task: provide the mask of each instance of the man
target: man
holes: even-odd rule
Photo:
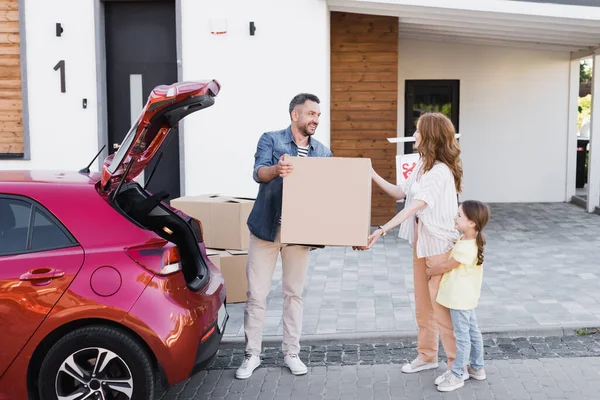
[[[309,247],[296,245],[285,245],[280,243],[280,226],[281,222],[283,178],[292,172],[292,166],[286,156],[313,157],[332,157],[331,151],[313,137],[319,122],[320,110],[318,97],[312,94],[300,93],[292,99],[289,106],[291,122],[287,129],[265,133],[260,137],[255,155],[253,179],[260,184],[258,194],[247,222],[250,233],[247,268],[248,294],[244,316],[245,342],[245,359],[236,372],[236,378],[241,379],[249,378],[260,363],[262,335],[266,310],[266,300],[271,288],[272,275],[277,262],[278,254],[281,253],[282,261],[284,304],[283,314],[284,334],[282,346],[285,364],[294,375],[307,374],[307,368],[298,356],[300,349],[299,342],[302,328],[303,306],[302,293],[308,267]]]

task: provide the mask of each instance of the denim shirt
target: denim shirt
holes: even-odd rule
[[[253,179],[260,184],[258,194],[247,222],[250,232],[259,239],[274,242],[280,221],[282,205],[283,178],[277,177],[266,184],[258,179],[258,170],[262,167],[275,165],[283,155],[297,156],[298,148],[292,137],[291,126],[284,130],[263,133],[257,144],[253,174]],[[332,157],[332,152],[325,146],[310,136],[308,157]]]

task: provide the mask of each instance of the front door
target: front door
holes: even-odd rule
[[[138,117],[152,89],[158,85],[175,83],[177,79],[176,24],[175,0],[143,1],[112,1],[108,0],[104,2],[105,10],[106,62],[109,153],[114,153],[134,122]],[[180,173],[179,142],[177,132],[172,132],[161,149],[164,153],[147,189],[153,193],[165,190],[170,194],[169,199],[180,197]],[[158,160],[158,155],[136,180],[140,182],[146,181]]]
[[[430,111],[436,111],[445,114],[453,123],[456,132],[458,133],[459,124],[459,80],[407,80],[405,86],[405,136],[412,136],[416,130],[416,124],[421,114]],[[405,144],[404,154],[410,154],[415,151],[414,142],[409,142]]]

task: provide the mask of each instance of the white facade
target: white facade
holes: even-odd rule
[[[460,79],[460,128],[465,180],[463,198],[475,198],[490,202],[545,202],[568,201],[574,189],[574,155],[572,123],[571,59],[575,57],[568,43],[528,48],[516,39],[506,40],[511,32],[495,33],[503,41],[477,37],[473,31],[465,40],[436,41],[435,31],[445,37],[455,24],[451,19],[472,18],[473,26],[484,25],[497,14],[505,21],[530,28],[533,36],[542,21],[529,24],[519,15],[500,14],[498,6],[511,7],[518,13],[535,12],[535,17],[557,22],[563,16],[586,19],[591,36],[600,34],[600,8],[551,5],[499,0],[474,1],[466,0],[454,1],[446,17],[432,8],[445,6],[442,0],[415,1],[277,0],[230,0],[226,1],[178,0],[182,80],[217,79],[223,86],[214,106],[184,119],[183,186],[186,194],[217,193],[250,197],[256,194],[257,186],[251,175],[256,143],[261,133],[285,127],[290,123],[287,108],[290,99],[299,92],[313,92],[321,98],[322,119],[315,137],[329,146],[330,129],[329,118],[329,12],[335,10],[410,16],[400,34],[399,54],[398,135],[403,137],[404,79]],[[100,0],[25,0],[25,26],[27,86],[30,160],[0,160],[0,169],[80,169],[92,159],[106,134],[101,116],[107,106],[102,102],[100,66],[106,61],[98,58]],[[59,72],[52,70],[59,60],[65,60],[67,93],[60,93]],[[569,26],[557,24],[557,42],[584,41],[585,37],[568,37]],[[444,25],[430,26],[421,21],[428,11]],[[212,36],[211,27],[225,22],[227,33]],[[65,33],[59,38],[54,35],[55,22],[61,22]],[[249,21],[256,24],[256,35],[249,36]],[[98,171],[101,159],[91,168]],[[468,11],[477,9],[477,19]],[[82,107],[84,97],[89,105]],[[425,31],[415,31],[421,25]]]
[[[87,165],[98,151],[99,136],[97,112],[96,67],[95,46],[94,1],[46,0],[26,0],[25,4],[25,31],[21,33],[21,44],[25,42],[26,78],[28,105],[24,110],[24,118],[28,118],[30,160],[0,160],[0,169],[57,169],[78,170]],[[60,92],[60,72],[53,69],[61,59],[65,61],[66,94]],[[60,22],[64,29],[62,37],[55,36],[55,22]],[[82,108],[82,102],[85,97],[89,103],[87,109]]]
[[[221,91],[213,107],[188,116],[185,121],[185,187],[188,194],[215,193],[252,197],[256,195],[258,187],[252,178],[254,154],[259,136],[266,131],[282,129],[290,125],[288,106],[293,96],[300,92],[311,92],[320,97],[322,117],[315,137],[329,146],[329,14],[326,3],[320,0],[293,1],[289,0],[218,1],[202,0],[182,0],[183,80],[214,79],[222,83]],[[210,21],[226,20],[227,33],[222,35],[210,35]],[[256,31],[254,36],[249,36],[249,24],[255,21]]]
[[[472,198],[493,202],[559,202],[565,200],[568,114],[567,109],[570,56],[566,53],[464,44],[457,44],[401,39],[399,45],[399,92],[404,94],[404,81],[408,79],[460,79],[460,109],[459,128],[461,135],[460,142],[464,171],[464,185],[462,199]],[[404,108],[399,106],[400,115],[399,122],[402,126],[398,131],[403,132]]]

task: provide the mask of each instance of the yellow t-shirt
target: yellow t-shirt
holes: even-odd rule
[[[463,240],[461,235],[451,252],[450,257],[461,263],[458,267],[444,274],[440,282],[440,286],[436,300],[438,303],[450,309],[463,310],[467,310],[476,309],[481,291],[483,272],[483,265],[477,265],[477,256],[478,248],[475,240]]]

